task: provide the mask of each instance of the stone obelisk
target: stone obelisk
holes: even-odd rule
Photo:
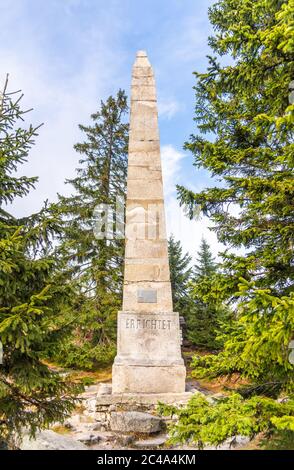
[[[180,342],[179,314],[173,311],[165,221],[157,105],[155,81],[153,71],[145,52],[138,51],[132,73],[130,129],[126,211],[126,235],[123,301],[123,310],[118,313],[118,348],[113,367],[112,393],[139,393],[143,394],[162,393],[180,393],[185,391],[185,367],[181,355]]]

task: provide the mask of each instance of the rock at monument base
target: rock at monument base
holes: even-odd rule
[[[37,433],[35,439],[30,439],[28,435],[24,436],[23,440],[20,446],[20,450],[87,450],[86,446],[70,437],[61,435],[53,431],[49,430],[45,430]]]
[[[150,438],[150,439],[139,440],[134,442],[134,447],[144,449],[149,448],[153,449],[163,445],[167,441],[168,437],[167,435],[161,435],[159,436]]]
[[[159,432],[163,429],[164,425],[163,420],[158,417],[154,416],[150,414],[141,412],[133,411],[128,411],[124,412],[111,412],[110,427],[112,431],[128,433],[128,432],[150,434]]]
[[[106,395],[111,394],[112,390],[112,385],[108,383],[100,383],[98,388],[97,393],[99,395]]]
[[[97,395],[96,401],[97,409],[96,415],[99,414],[100,410],[105,410],[102,412],[108,413],[112,411],[121,411],[116,407],[132,407],[133,410],[137,411],[141,411],[141,409],[146,407],[151,410],[155,410],[159,402],[167,404],[174,404],[178,406],[186,404],[192,397],[194,393],[202,393],[196,390],[180,393],[156,393],[152,394],[136,393],[123,393],[107,395]]]
[[[113,394],[126,393],[136,393],[139,389],[141,394],[156,394],[168,392],[171,393],[181,393],[185,391],[185,386],[186,370],[184,365],[154,366],[149,366],[123,365],[113,364],[113,373],[112,392]]]
[[[121,446],[126,447],[130,446],[134,441],[134,436],[130,435],[123,435],[121,434],[117,436],[115,440],[115,443]]]
[[[235,436],[227,439],[223,443],[218,446],[206,446],[205,445],[204,450],[232,450],[238,448],[242,449],[241,448],[246,445],[250,442],[250,438],[246,436],[238,435]]]
[[[88,446],[99,443],[101,439],[100,434],[91,432],[81,432],[83,433],[78,433],[75,437],[78,441]]]

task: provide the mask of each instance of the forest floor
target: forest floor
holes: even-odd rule
[[[50,439],[55,436],[56,441],[60,435],[60,440],[64,439],[63,446],[70,445],[71,441],[75,445],[84,445],[90,450],[145,449],[172,448],[168,445],[166,432],[162,432],[155,435],[143,436],[131,436],[118,434],[105,429],[95,420],[95,406],[97,393],[101,384],[111,384],[111,365],[94,371],[72,370],[65,371],[72,379],[85,385],[85,390],[80,396],[81,401],[72,415],[64,424],[56,424],[52,426]],[[245,383],[237,374],[229,378],[209,380],[203,379],[199,380],[192,377],[190,364],[193,354],[205,354],[209,352],[196,350],[191,348],[184,348],[183,353],[187,370],[187,390],[196,390],[208,396],[219,396],[228,394],[230,390],[234,389]],[[277,436],[267,441],[264,436],[259,435],[251,441],[239,435],[232,448],[230,440],[223,444],[219,449],[232,450],[262,450],[268,448],[278,449],[289,448],[293,448],[293,435],[288,443],[287,436],[281,439]],[[180,447],[180,449],[197,449],[190,446]],[[57,366],[52,364],[52,367],[60,370]],[[214,450],[213,446],[208,448]]]

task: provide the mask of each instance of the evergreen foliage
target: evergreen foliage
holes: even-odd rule
[[[6,80],[3,92],[0,96],[0,166],[1,170],[0,185],[0,338],[3,345],[3,364],[0,364],[0,444],[12,446],[24,426],[33,434],[38,429],[56,421],[62,421],[74,407],[77,387],[48,368],[44,361],[44,351],[55,348],[57,339],[61,339],[64,333],[66,313],[70,308],[71,291],[59,273],[59,263],[50,244],[53,235],[58,229],[58,220],[54,219],[44,207],[40,213],[18,219],[8,211],[16,197],[25,197],[33,187],[38,178],[21,176],[16,172],[22,164],[26,162],[31,148],[37,135],[38,127],[24,127],[23,123],[26,112],[21,109],[21,93],[8,93],[8,80]],[[57,314],[62,304],[63,316]]]
[[[241,301],[238,306],[236,318],[227,328],[224,334],[224,350],[217,355],[210,355],[203,357],[195,357],[193,364],[195,368],[194,376],[199,377],[217,377],[223,375],[230,375],[237,372],[244,378],[249,379],[250,383],[239,391],[245,396],[250,396],[256,393],[277,397],[283,391],[292,394],[294,389],[293,372],[294,368],[289,359],[290,351],[288,347],[294,331],[294,297],[292,292],[289,296],[276,297],[268,289],[257,289],[253,282],[249,283],[244,280],[239,285],[239,294]]]
[[[186,407],[180,408],[168,405],[160,404],[158,408],[160,413],[166,416],[170,416],[177,415],[178,419],[175,425],[170,426],[170,443],[175,444],[189,442],[197,446],[201,449],[206,445],[212,445],[217,446],[229,438],[230,445],[234,445],[235,437],[238,435],[246,436],[252,438],[257,434],[261,432],[268,436],[277,431],[288,429],[289,432],[294,432],[294,401],[280,403],[270,398],[255,396],[246,400],[240,394],[234,393],[231,396],[215,399],[211,402],[204,396],[200,394],[196,394],[191,398]]]
[[[186,316],[189,310],[191,304],[191,300],[189,296],[189,282],[191,278],[192,271],[191,264],[191,258],[188,253],[183,253],[183,249],[180,241],[176,241],[173,235],[171,235],[168,240],[169,268],[170,266],[170,276],[172,291],[174,310],[184,316]]]
[[[197,281],[202,278],[208,277],[215,274],[217,270],[217,266],[212,254],[210,247],[206,240],[202,238],[199,251],[198,252],[198,257],[195,264],[193,272],[195,281]]]
[[[223,323],[228,323],[230,318],[230,309],[223,303],[222,292],[218,290],[218,279],[220,275],[218,271],[218,266],[213,257],[208,243],[202,239],[196,263],[193,270],[193,275],[189,289],[190,301],[191,306],[189,311],[187,324],[188,328],[188,338],[196,347],[212,350],[219,349],[222,343],[218,337]]]
[[[241,392],[251,398],[244,401],[243,413],[249,423],[252,418],[250,404],[255,401],[266,404],[268,399],[257,394],[276,396],[284,391],[293,398],[293,366],[288,360],[288,345],[293,335],[294,312],[293,307],[293,221],[293,105],[289,101],[289,86],[294,74],[293,51],[293,0],[219,0],[209,10],[209,17],[215,32],[209,43],[216,57],[209,57],[209,65],[205,73],[197,73],[195,120],[202,135],[193,135],[185,147],[193,153],[196,166],[207,169],[217,181],[217,185],[196,194],[183,187],[178,187],[181,203],[189,205],[192,215],[195,206],[200,206],[202,212],[212,220],[219,240],[233,250],[223,253],[222,275],[218,277],[214,290],[221,293],[222,297],[236,306],[235,320],[224,335],[224,352],[194,359],[195,375],[219,376],[236,372],[250,380],[249,386]],[[267,412],[268,430],[277,424],[285,430],[291,430],[293,425],[292,413],[281,407],[281,415],[275,416],[277,404],[273,401]],[[212,408],[208,413],[215,425],[222,441],[234,431],[221,425]],[[229,66],[219,60],[223,56],[230,57]],[[193,420],[194,410],[190,407],[188,420]],[[253,426],[250,432],[258,432],[261,428]]]
[[[95,213],[97,205],[109,205],[115,210],[118,197],[124,198],[126,191],[127,156],[128,136],[128,125],[124,119],[128,110],[125,92],[120,89],[116,97],[110,96],[91,117],[93,125],[79,126],[85,137],[84,141],[75,145],[75,149],[81,156],[76,178],[65,181],[73,187],[73,194],[69,196],[59,196],[59,203],[54,209],[63,219],[63,230],[59,249],[66,266],[68,278],[75,290],[75,304],[72,310],[72,317],[75,332],[69,339],[65,347],[63,343],[57,358],[62,364],[90,369],[96,365],[110,363],[115,353],[116,315],[121,306],[123,273],[124,240],[119,238],[111,238],[111,227],[103,226],[105,236],[95,236],[95,219],[102,214]],[[123,224],[125,220],[117,220]]]
[[[200,205],[203,213],[209,216],[215,224],[215,230],[220,241],[231,247],[246,247],[246,254],[225,254],[225,265],[230,276],[225,285],[230,295],[236,292],[240,276],[248,280],[255,279],[258,286],[272,289],[278,295],[287,295],[293,287],[293,106],[289,102],[289,85],[293,77],[293,40],[290,33],[291,29],[293,0],[282,1],[270,0],[219,0],[209,11],[209,18],[217,34],[208,40],[213,52],[221,56],[228,55],[232,57],[231,65],[223,65],[214,57],[209,57],[209,67],[205,73],[197,73],[195,120],[202,135],[194,135],[186,146],[195,156],[195,165],[206,169],[220,181],[218,185],[196,194],[183,187],[179,187],[180,202],[193,206]],[[208,133],[214,133],[214,142],[204,137]],[[235,207],[234,212],[230,211],[230,207]]]

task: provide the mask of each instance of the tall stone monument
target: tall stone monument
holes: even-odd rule
[[[125,264],[123,298],[123,310],[118,313],[118,330],[117,355],[114,362],[112,389],[112,394],[131,393],[139,394],[180,393],[185,392],[185,367],[181,355],[180,342],[179,314],[173,311],[165,221],[157,105],[155,81],[153,71],[145,52],[138,51],[134,65],[132,74],[128,174],[127,187]]]

